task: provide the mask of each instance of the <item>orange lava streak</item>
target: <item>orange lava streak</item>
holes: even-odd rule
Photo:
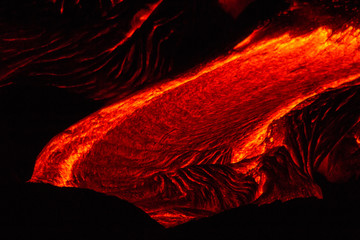
[[[284,107],[279,111],[272,115],[268,121],[262,125],[259,129],[255,131],[253,135],[246,140],[246,144],[240,151],[235,153],[235,157],[232,159],[232,163],[238,162],[245,158],[250,158],[264,153],[266,149],[266,145],[263,143],[268,134],[268,128],[270,124],[284,116],[301,103],[308,99],[315,96],[320,93],[329,89],[336,88],[344,84],[351,82],[360,78],[360,73],[356,74],[350,76],[346,78],[343,78],[339,80],[322,87],[321,90],[315,91],[304,97],[302,97],[289,104],[289,105]]]

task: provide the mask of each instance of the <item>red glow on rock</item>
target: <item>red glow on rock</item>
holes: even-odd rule
[[[243,12],[246,7],[251,3],[255,1],[253,0],[218,0],[219,3],[223,9],[227,12],[233,17],[235,18],[239,16],[241,12]]]
[[[136,32],[148,18],[157,7],[161,4],[162,0],[160,0],[152,4],[149,4],[148,8],[140,11],[134,16],[131,23],[131,27],[129,32],[127,33],[126,34],[125,38],[123,39],[114,46],[109,49],[108,48],[108,52],[111,52],[115,50],[120,46],[122,45]]]

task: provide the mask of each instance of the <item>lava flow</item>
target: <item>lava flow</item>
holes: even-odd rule
[[[173,80],[155,85],[104,108],[75,124],[51,140],[38,157],[31,182],[49,183],[57,186],[86,188],[116,196],[134,204],[165,226],[172,226],[247,204],[264,204],[279,200],[283,201],[300,197],[322,197],[321,188],[314,182],[313,174],[318,171],[331,181],[337,181],[359,173],[358,154],[360,107],[359,83],[360,73],[360,29],[351,25],[335,30],[328,26],[322,26],[306,33],[297,34],[295,30],[261,37],[262,30],[257,31],[228,54]],[[344,148],[345,141],[350,144],[342,159],[338,157]]]

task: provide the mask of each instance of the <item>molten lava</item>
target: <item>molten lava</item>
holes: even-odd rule
[[[343,173],[341,169],[335,174],[329,170],[338,167],[336,155],[344,138],[356,144],[359,135],[352,133],[359,128],[360,114],[359,104],[360,52],[360,30],[354,25],[335,30],[325,25],[304,34],[297,34],[296,30],[261,37],[261,30],[257,31],[228,54],[175,79],[155,85],[104,108],[75,124],[51,140],[38,157],[31,181],[48,183],[61,187],[77,187],[90,189],[119,197],[136,205],[166,227],[172,226],[247,204],[264,204],[279,200],[283,201],[300,197],[322,197],[321,188],[314,182],[313,173],[320,172],[330,179],[335,179]],[[358,157],[349,153],[347,163],[357,164]],[[354,174],[359,174],[358,169],[354,168]],[[355,144],[351,152],[357,152]]]

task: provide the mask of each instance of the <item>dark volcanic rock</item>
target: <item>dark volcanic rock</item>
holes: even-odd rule
[[[88,190],[69,188],[59,188],[48,185],[31,183],[12,187],[4,190],[5,202],[2,206],[0,225],[11,231],[13,238],[26,239],[92,239],[96,237],[100,239],[109,239],[113,236],[118,236],[122,239],[142,239],[146,236],[151,236],[162,231],[163,227],[157,223],[141,210],[126,202],[115,197],[108,196]]]

